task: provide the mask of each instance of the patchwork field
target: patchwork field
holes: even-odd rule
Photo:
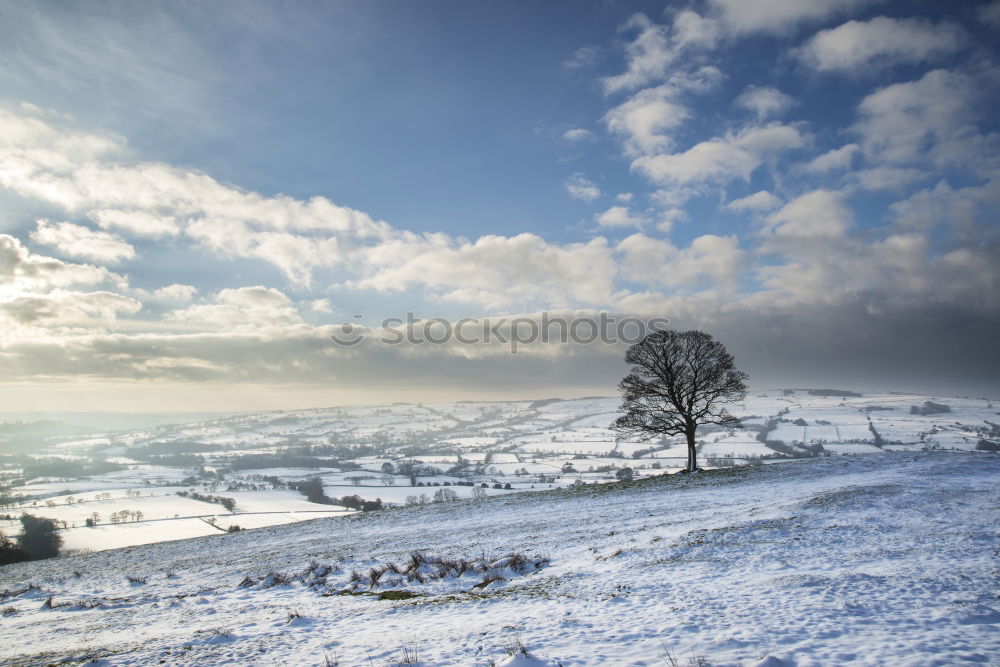
[[[66,550],[88,551],[217,534],[233,527],[257,528],[382,507],[456,501],[658,475],[679,470],[687,460],[686,443],[678,436],[642,442],[617,440],[607,427],[618,414],[618,398],[596,397],[587,399],[362,406],[221,416],[189,422],[158,416],[149,427],[136,427],[137,417],[122,418],[129,428],[117,429],[74,424],[72,415],[61,415],[62,422],[7,424],[4,432],[18,435],[0,443],[1,531],[16,535],[24,512],[60,521]],[[706,468],[894,451],[1000,449],[1000,411],[986,398],[929,397],[896,393],[787,389],[755,394],[731,410],[743,419],[743,428],[730,432],[706,427],[699,435],[699,463]],[[298,488],[313,479],[320,481],[322,497],[309,498]]]

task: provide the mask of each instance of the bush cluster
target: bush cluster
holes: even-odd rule
[[[22,526],[21,532],[17,537],[16,544],[0,531],[0,565],[31,560],[36,560],[54,557],[58,554],[63,542],[62,536],[58,531],[58,525],[56,520],[24,513],[20,519]]]

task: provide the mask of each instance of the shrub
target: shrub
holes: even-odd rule
[[[20,549],[25,552],[33,559],[41,559],[53,557],[58,554],[63,542],[62,537],[57,531],[57,525],[56,520],[27,514],[21,516],[22,531],[18,538]]]
[[[26,561],[31,559],[30,555],[18,547],[8,538],[0,530],[0,565],[4,565],[13,563]]]
[[[458,496],[456,492],[449,488],[440,488],[434,492],[434,502],[437,503],[450,502],[458,500]]]
[[[357,495],[352,495],[339,498],[328,499],[335,504],[338,504],[348,508],[364,511],[372,511],[382,509],[382,504],[380,498],[373,501],[367,501]]]
[[[615,474],[617,480],[625,482],[633,481],[634,477],[634,472],[632,468],[628,467],[625,467],[618,470]]]
[[[521,655],[528,656],[529,654],[520,632],[516,632],[515,634],[505,639],[503,645],[505,653],[509,656]]]
[[[411,641],[403,644],[399,651],[397,660],[387,660],[387,667],[394,667],[398,665],[415,665],[420,664],[417,644]]]
[[[910,410],[910,414],[917,415],[932,415],[952,412],[950,406],[945,404],[935,403],[929,400],[924,402],[923,406],[912,405]]]
[[[405,582],[422,584],[427,582],[454,577],[461,577],[468,573],[481,574],[483,580],[472,587],[483,587],[494,581],[503,580],[502,571],[508,569],[522,573],[541,569],[549,564],[549,559],[539,556],[530,558],[520,553],[513,552],[499,558],[487,558],[485,554],[478,559],[450,558],[427,555],[419,551],[413,553],[402,563],[385,562],[370,568],[367,573],[353,571],[349,580],[349,591],[374,591],[380,587],[392,588]]]

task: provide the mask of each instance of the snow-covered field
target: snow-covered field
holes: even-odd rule
[[[125,431],[87,433],[87,428],[67,424],[64,436],[40,438],[28,455],[0,456],[0,479],[18,485],[2,489],[10,501],[0,508],[0,530],[11,536],[19,531],[19,514],[27,512],[65,522],[65,547],[78,550],[98,550],[214,533],[227,526],[258,527],[313,518],[315,512],[344,513],[343,507],[310,503],[292,487],[315,476],[334,500],[350,495],[392,506],[431,500],[445,486],[460,499],[563,487],[574,484],[612,481],[623,467],[639,478],[681,468],[687,459],[686,445],[679,436],[646,442],[616,441],[607,427],[617,415],[619,399],[612,396],[569,400],[476,402],[355,406],[223,416],[190,423],[161,419],[152,425]],[[1000,411],[986,398],[933,397],[871,391],[842,396],[799,389],[757,393],[732,409],[744,419],[744,428],[731,432],[706,429],[699,437],[700,464],[709,468],[751,462],[783,462],[791,457],[830,456],[937,449],[974,450],[984,438],[1000,448]],[[53,474],[24,480],[34,460],[84,465],[95,462],[117,463],[121,469],[77,475]],[[179,490],[234,499],[235,510],[176,494]],[[114,514],[128,513],[128,520],[111,523]],[[99,526],[84,527],[87,518],[97,519]]]
[[[592,486],[397,509],[13,565],[1,568],[0,662],[11,665],[94,662],[105,665],[385,665],[401,659],[405,648],[427,665],[503,665],[520,640],[539,665],[664,665],[670,651],[680,664],[798,666],[996,664],[1000,657],[1000,609],[997,562],[1000,491],[1000,454],[927,451],[840,456],[645,479],[628,484]],[[413,551],[425,554],[418,564],[424,581],[389,571],[372,587],[369,571],[391,561],[402,574]],[[512,551],[529,557],[523,567],[501,558]],[[464,576],[453,569],[460,558],[468,559]]]

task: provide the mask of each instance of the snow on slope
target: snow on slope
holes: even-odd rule
[[[700,655],[713,665],[946,665],[1000,660],[1000,609],[997,574],[1000,455],[951,452],[918,452],[830,458],[647,479],[635,483],[493,497],[484,501],[411,507],[4,567],[0,570],[1,608],[17,609],[0,617],[0,661],[16,666],[101,657],[103,665],[324,665],[325,655],[345,665],[382,664],[399,659],[404,644],[427,665],[485,665],[508,660],[503,647],[521,638],[535,661],[518,658],[509,664],[662,665],[670,648],[682,664]],[[512,551],[549,558],[548,566],[501,572],[507,577],[480,589],[481,572],[419,582],[389,582],[367,594],[335,594],[349,587],[365,590],[350,576],[386,562],[404,563],[412,550],[449,558],[492,559]],[[417,593],[410,599],[378,599],[384,591]],[[276,585],[271,573],[306,576]]]

